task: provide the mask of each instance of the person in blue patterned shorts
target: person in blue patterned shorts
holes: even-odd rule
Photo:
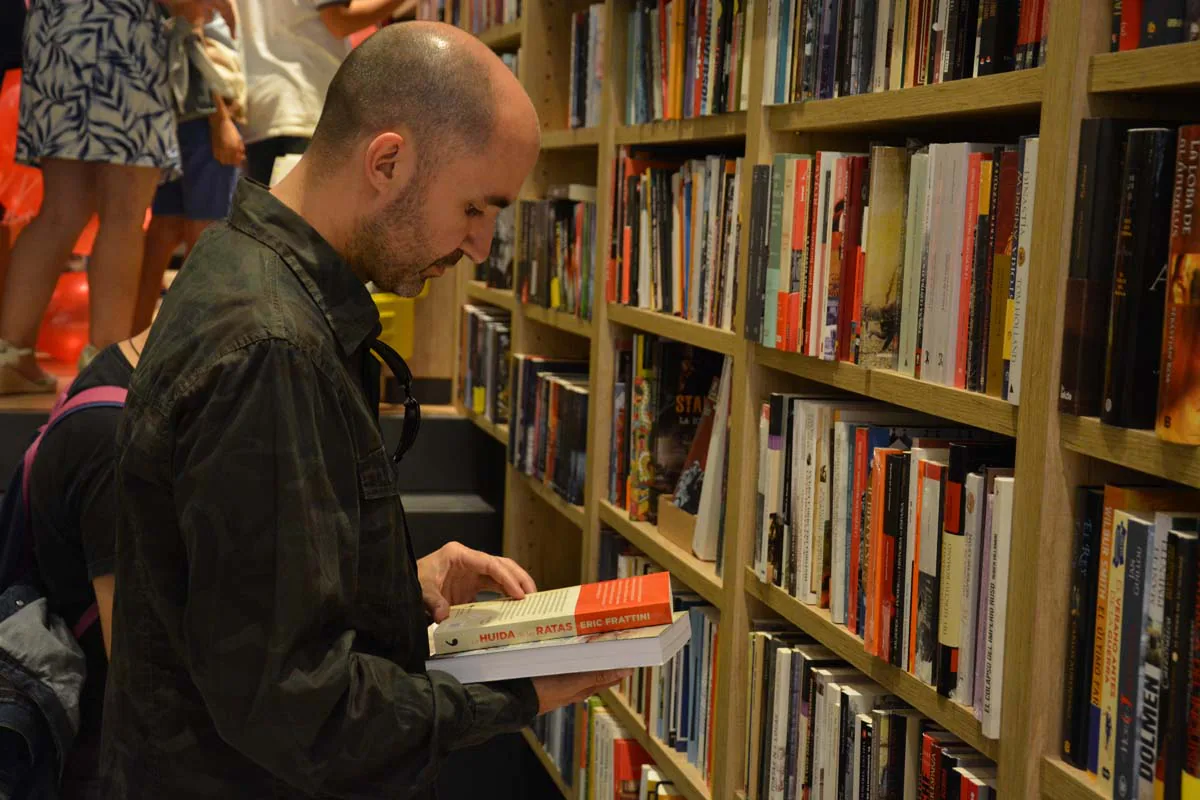
[[[18,162],[42,168],[45,195],[41,210],[15,243],[0,305],[0,394],[55,391],[56,382],[39,368],[32,352],[40,321],[61,272],[81,231],[94,213],[99,215],[99,227],[89,263],[91,344],[101,348],[130,336],[142,258],[144,213],[162,176],[173,177],[179,171],[179,152],[174,115],[167,80],[162,15],[152,0],[31,0],[25,33],[17,153]],[[208,0],[234,25],[230,0]]]

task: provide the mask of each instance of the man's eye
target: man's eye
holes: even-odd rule
[[[473,205],[469,205],[467,208],[467,215],[470,217],[478,217],[483,216],[483,211]]]

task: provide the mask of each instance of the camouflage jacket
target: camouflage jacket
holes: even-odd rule
[[[259,186],[242,181],[229,220],[203,235],[167,296],[133,379],[118,439],[119,519],[113,654],[108,676],[101,762],[113,798],[406,798],[427,796],[439,762],[446,752],[528,724],[537,712],[537,698],[530,681],[464,686],[442,673],[425,673],[427,619],[394,473],[378,423],[378,365],[366,352],[380,326],[371,295],[327,242],[301,218]]]

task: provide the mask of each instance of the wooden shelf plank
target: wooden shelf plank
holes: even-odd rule
[[[732,355],[737,341],[736,335],[732,332],[704,325],[667,314],[619,304],[608,303],[608,317],[611,322],[678,341],[689,343],[711,351]]]
[[[894,371],[869,369],[845,362],[831,362],[807,356],[757,346],[756,357],[759,363],[773,369],[946,419],[1012,437],[1016,435],[1018,407],[999,398],[915,379]]]
[[[770,107],[768,111],[769,126],[773,131],[786,132],[877,128],[923,121],[932,122],[961,117],[1007,116],[1019,111],[1034,112],[1040,107],[1044,82],[1044,68],[1025,70],[878,93],[864,94],[825,100],[816,100]]]
[[[502,308],[513,312],[516,305],[514,294],[511,290],[499,289],[490,287],[483,281],[468,281],[466,287],[466,294],[468,298]]]
[[[949,700],[911,674],[866,652],[862,640],[843,627],[832,622],[827,609],[819,609],[802,603],[777,587],[759,581],[753,570],[747,566],[745,580],[746,590],[802,630],[823,644],[880,685],[963,739],[966,743],[993,760],[998,759],[998,742],[984,737],[971,709]]]
[[[502,444],[507,446],[509,439],[509,430],[508,425],[504,423],[498,424],[494,423],[482,414],[478,414],[469,408],[465,408],[465,412],[468,418],[478,427]]]
[[[519,19],[512,22],[492,27],[479,34],[479,39],[486,45],[494,50],[500,50],[509,51],[517,49],[521,44],[523,29],[523,20]]]
[[[632,126],[617,126],[616,131],[616,143],[649,145],[658,144],[672,144],[744,138],[747,127],[747,117],[744,111],[679,120],[667,120]]]
[[[1103,793],[1096,778],[1088,772],[1078,770],[1056,757],[1048,757],[1043,760],[1041,767],[1041,786],[1042,796],[1054,800],[1107,800],[1107,796]]]
[[[582,506],[577,506],[569,503],[555,492],[555,490],[541,481],[518,471],[516,473],[525,479],[532,491],[555,509],[582,531],[586,524],[585,510]]]
[[[639,549],[660,566],[666,569],[720,610],[723,603],[721,578],[716,573],[715,564],[698,559],[688,550],[679,546],[662,535],[653,524],[631,521],[627,513],[605,500],[600,501],[600,520],[613,528],[624,538]]]
[[[600,137],[600,127],[589,127],[587,128],[552,130],[546,130],[542,131],[541,146],[542,150],[549,150],[594,147],[598,146]]]
[[[1103,53],[1092,56],[1089,71],[1089,90],[1094,93],[1146,91],[1163,91],[1200,88],[1200,43],[1185,43],[1114,53]]]
[[[580,319],[572,314],[523,302],[520,306],[521,312],[527,318],[574,335],[590,339],[592,335],[592,325],[591,321]]]
[[[598,693],[605,705],[614,713],[624,730],[635,738],[649,754],[661,773],[674,784],[675,788],[690,800],[711,800],[711,793],[701,772],[688,762],[685,756],[670,748],[648,732],[641,718],[629,705],[619,693],[606,689]]]
[[[560,771],[532,730],[524,727],[520,733],[529,745],[534,754],[541,763],[565,800],[574,800],[575,795],[573,789],[566,784]]]
[[[1172,444],[1159,439],[1152,430],[1133,430],[1103,424],[1097,417],[1079,417],[1060,413],[1060,437],[1063,446],[1069,450],[1124,466],[1138,471],[1195,487],[1200,487],[1200,447]]]

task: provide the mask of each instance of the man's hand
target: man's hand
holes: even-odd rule
[[[448,616],[450,606],[473,601],[478,593],[485,590],[500,591],[516,599],[522,599],[526,593],[537,591],[535,583],[526,571],[510,559],[490,555],[467,547],[457,542],[452,542],[417,562],[419,579],[426,607],[435,622],[440,622]]]
[[[555,676],[539,677],[532,680],[539,699],[539,714],[543,714],[563,706],[582,701],[601,690],[613,686],[632,675],[632,670],[611,670]]]
[[[227,116],[211,123],[211,132],[212,148],[214,156],[219,163],[228,166],[238,166],[245,158],[245,145],[237,126],[231,118]]]

